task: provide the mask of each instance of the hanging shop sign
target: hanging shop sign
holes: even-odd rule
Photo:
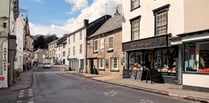
[[[149,38],[143,39],[138,40],[124,43],[122,44],[123,50],[124,51],[130,51],[134,50],[149,49],[155,48],[168,47],[170,44],[169,38],[168,40],[169,35],[161,35],[163,36],[158,36]]]

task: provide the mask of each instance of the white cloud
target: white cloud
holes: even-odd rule
[[[117,5],[121,5],[121,0],[94,0],[93,4],[88,7],[85,8],[81,10],[81,14],[76,18],[69,18],[65,25],[61,26],[53,25],[48,26],[40,25],[36,25],[31,23],[30,25],[31,29],[31,34],[56,34],[60,37],[62,35],[66,33],[70,33],[83,26],[83,20],[85,19],[89,19],[90,23],[91,22],[102,16],[107,14],[110,15],[114,14],[115,13],[115,9]],[[85,1],[83,0],[67,0],[70,1],[75,1],[77,2],[81,1]]]
[[[88,7],[88,1],[86,0],[64,0],[67,2],[71,4],[73,4],[73,6],[70,12],[72,13],[73,12],[84,9],[84,8]]]
[[[31,35],[41,34],[46,35],[51,34],[55,34],[59,37],[60,37],[64,34],[68,32],[66,31],[62,28],[62,27],[54,25],[47,26],[45,25],[39,25],[30,23],[30,25],[29,23]]]

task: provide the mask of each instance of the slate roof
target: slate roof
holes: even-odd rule
[[[97,31],[99,27],[100,29],[101,25],[102,25],[108,20],[112,17],[109,15],[105,15],[101,17],[90,23],[87,27],[87,36],[89,36],[96,32],[96,29]]]
[[[112,31],[117,29],[122,28],[122,16],[120,15],[114,15],[114,16],[106,21],[97,31],[87,38],[90,38],[98,35]]]
[[[103,23],[104,25],[104,21],[105,22],[110,18],[112,17],[109,15],[105,15],[93,21],[86,26],[84,26],[69,34],[68,33],[68,37],[70,35],[72,35],[77,32],[86,27],[86,33],[87,37],[94,33]]]
[[[57,40],[57,45],[59,45],[65,43],[67,39],[67,34],[64,34],[64,36]]]

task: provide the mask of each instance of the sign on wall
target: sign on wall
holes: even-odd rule
[[[8,81],[7,83],[8,79],[7,76],[8,78],[8,42],[6,41],[4,41],[2,45],[1,50],[2,51],[1,54],[1,65],[0,69],[1,67],[0,71],[1,70],[0,74],[1,72],[0,77],[0,88],[7,88],[8,86]]]

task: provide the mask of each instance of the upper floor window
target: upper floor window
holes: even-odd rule
[[[73,34],[73,42],[75,42],[75,34]]]
[[[154,9],[155,23],[155,35],[158,35],[167,34],[168,24],[168,9],[169,5],[165,5],[167,6],[164,6],[155,10]]]
[[[133,10],[140,7],[140,0],[131,0],[131,10]]]
[[[73,46],[73,55],[75,55],[75,46]]]
[[[80,53],[82,53],[82,44],[80,44]]]
[[[70,57],[70,48],[68,48],[68,54]]]
[[[80,40],[82,40],[82,31],[80,31]]]
[[[140,37],[140,17],[138,17],[132,20],[131,21],[131,39],[134,40],[138,40]]]
[[[70,43],[70,38],[69,36],[68,43],[69,45]]]
[[[93,50],[94,52],[98,52],[98,40],[94,40],[93,43]]]
[[[114,48],[113,47],[113,37],[109,37],[108,40],[108,50],[112,49],[111,50]]]
[[[67,47],[66,46],[65,42],[63,45],[63,48]]]
[[[63,56],[65,56],[66,55],[64,50],[63,52]]]

